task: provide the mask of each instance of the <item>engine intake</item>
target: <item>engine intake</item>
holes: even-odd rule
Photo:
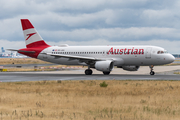
[[[112,61],[106,60],[108,61],[97,61],[95,64],[95,69],[101,71],[105,72],[109,72],[113,69],[114,65]]]

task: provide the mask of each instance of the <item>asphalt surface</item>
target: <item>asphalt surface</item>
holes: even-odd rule
[[[9,82],[26,81],[32,81],[49,80],[180,80],[180,75],[155,75],[153,76],[149,75],[133,74],[135,75],[125,74],[113,74],[109,75],[97,74],[92,75],[76,74],[61,74],[49,72],[50,73],[44,72],[1,72],[0,75],[0,82]]]
[[[38,71],[32,72],[0,72],[0,82],[8,82],[27,81],[32,81],[51,80],[180,80],[180,75],[173,74],[176,72],[180,72],[180,66],[155,66],[153,70],[157,73],[153,76],[149,75],[150,70],[148,66],[141,66],[138,71],[134,71],[132,72],[123,70],[123,69],[118,68],[114,68],[110,75],[103,75],[101,71],[98,71],[94,69],[92,69],[93,71],[93,75],[85,75],[84,72],[86,68],[69,69],[54,71],[48,71],[36,72]]]

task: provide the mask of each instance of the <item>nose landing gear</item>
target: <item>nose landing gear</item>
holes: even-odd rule
[[[151,70],[150,75],[154,75],[155,73],[156,72],[152,71]]]
[[[153,67],[154,67],[152,64],[150,67],[149,65],[151,72],[150,70],[150,75],[154,75],[156,73],[153,71]]]

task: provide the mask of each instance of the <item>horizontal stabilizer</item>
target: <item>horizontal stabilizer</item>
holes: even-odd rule
[[[13,51],[21,52],[28,53],[35,53],[35,51],[28,51],[20,50],[12,49],[8,49],[6,50]]]
[[[17,51],[19,50],[13,49],[7,49],[5,50],[12,51]]]

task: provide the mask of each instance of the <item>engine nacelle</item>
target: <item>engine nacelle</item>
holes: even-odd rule
[[[113,69],[114,65],[112,61],[106,60],[108,61],[97,61],[95,64],[95,69],[101,71],[105,72],[109,72]]]
[[[122,66],[123,70],[132,71],[137,71],[138,70],[140,66]]]

